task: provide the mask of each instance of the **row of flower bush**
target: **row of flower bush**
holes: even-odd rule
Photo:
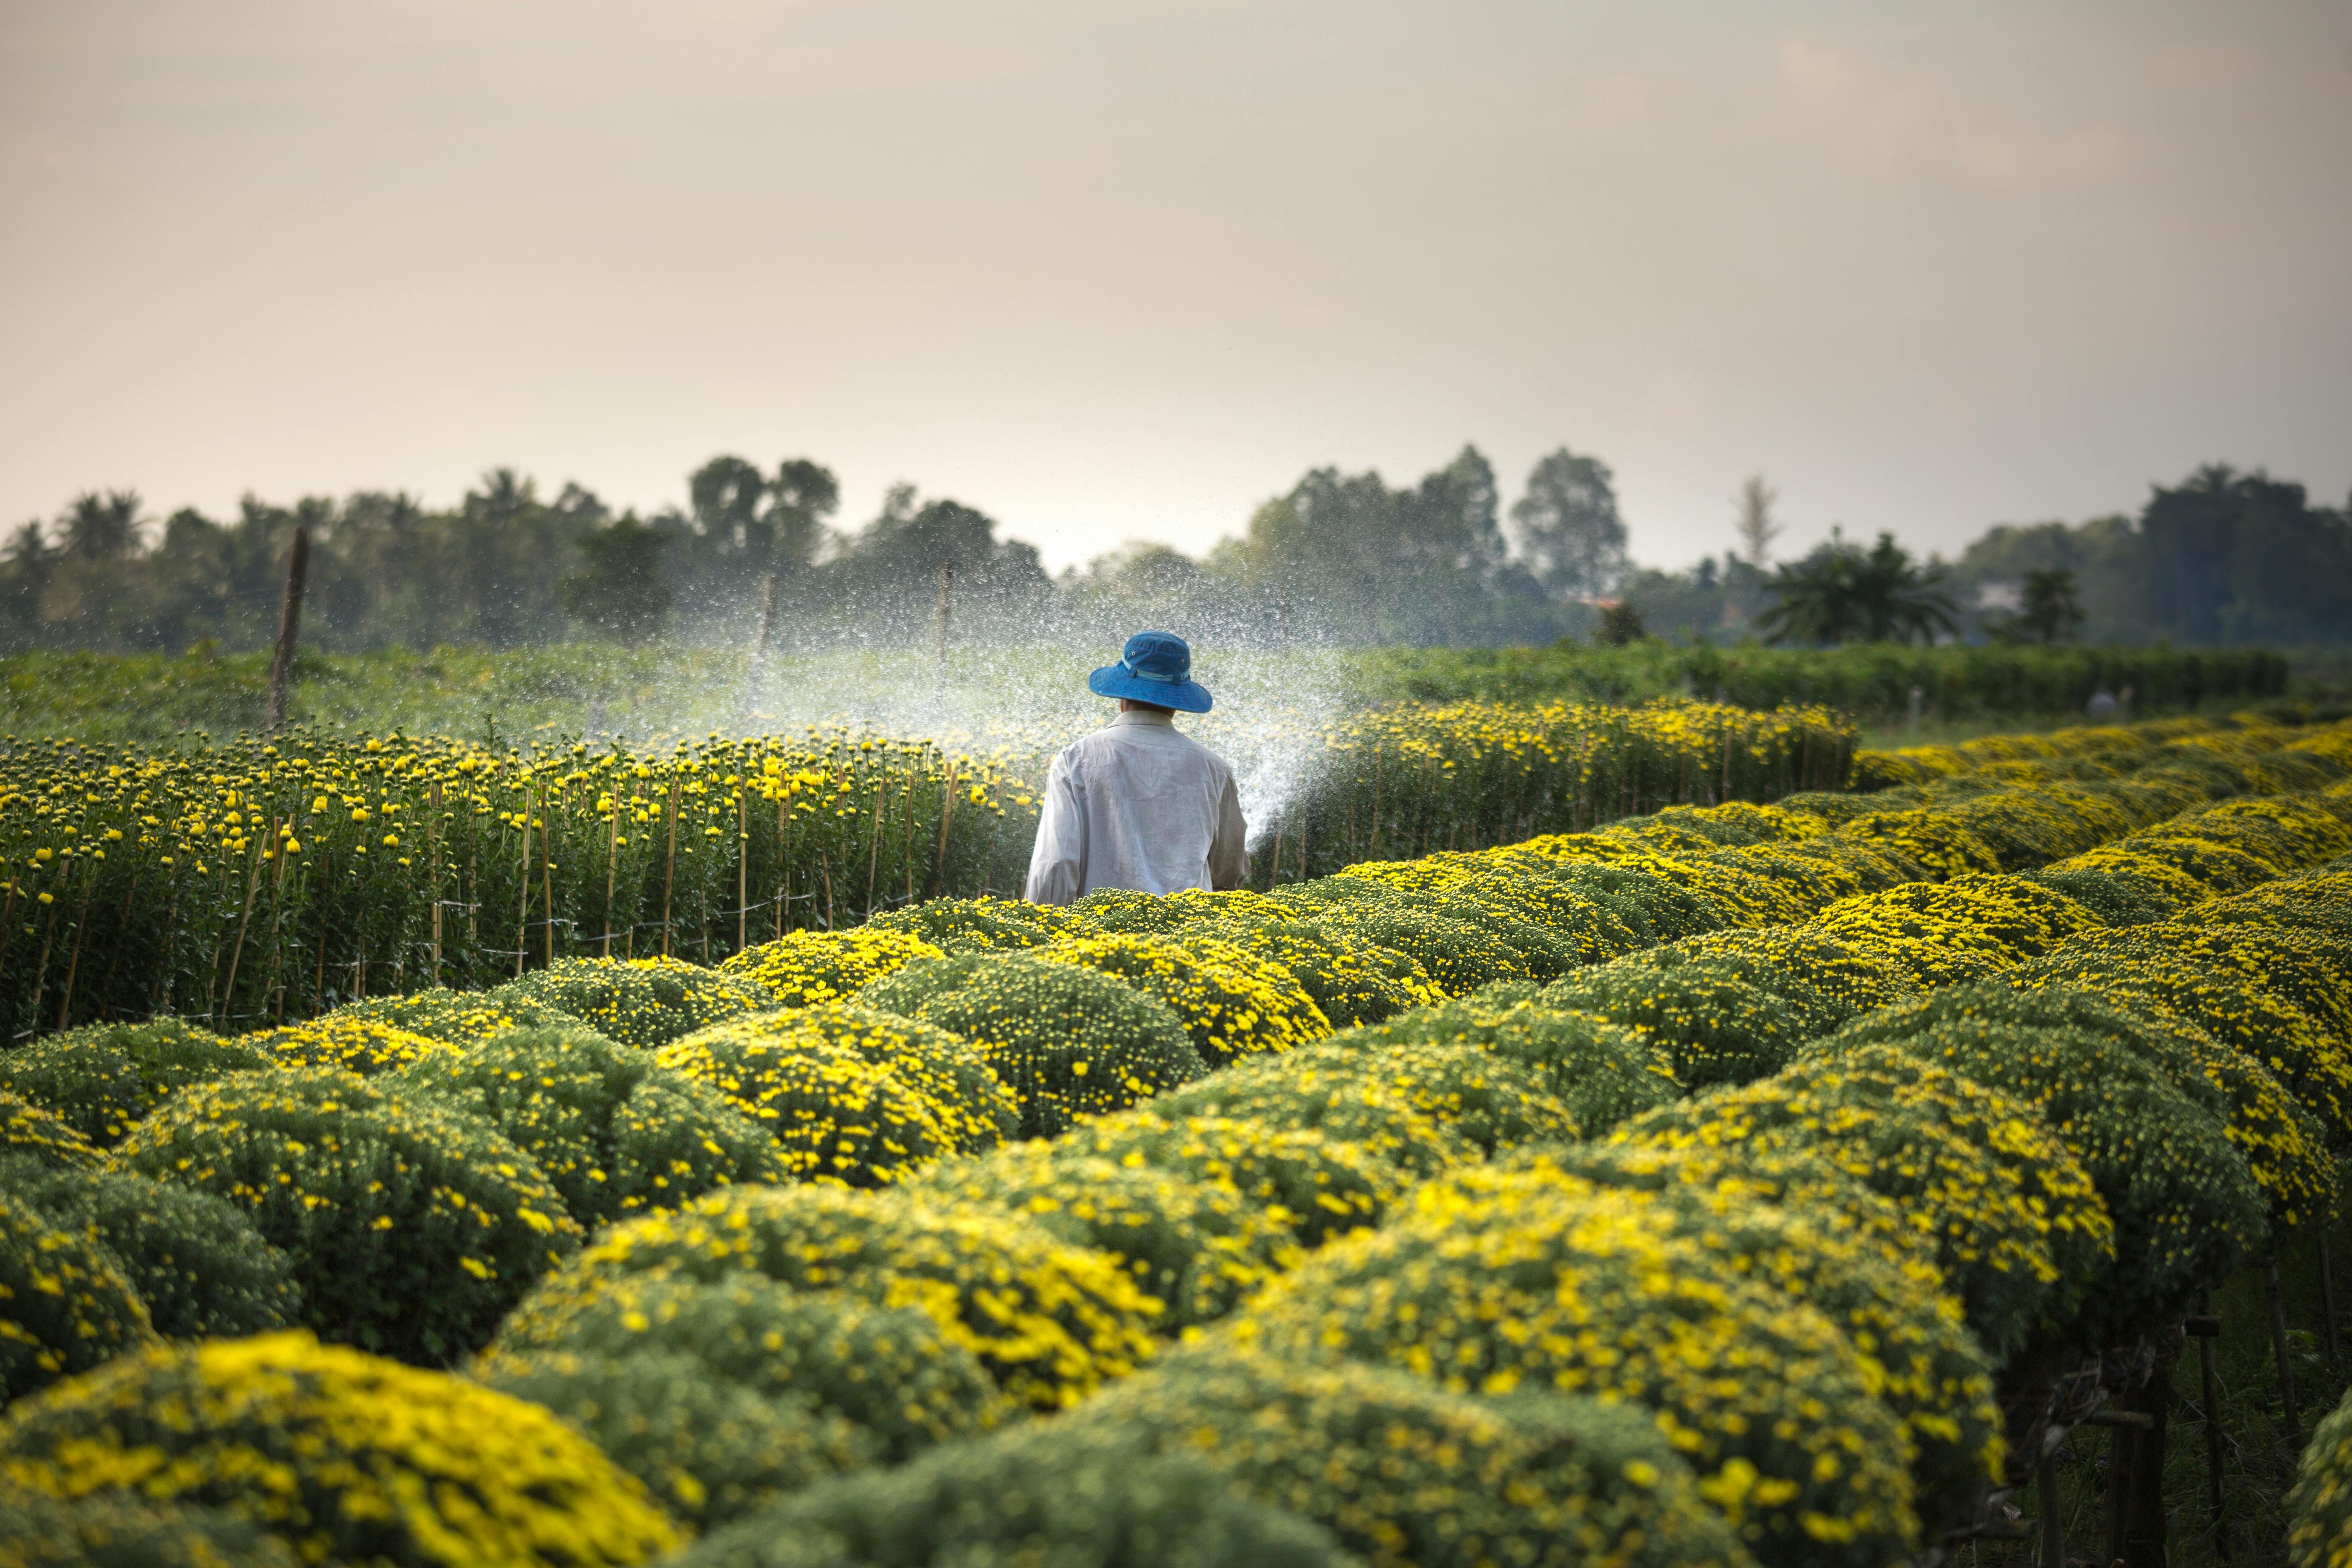
[[[2156,1325],[2199,1283],[2329,1201],[2347,1020],[2339,1013],[2344,876],[2278,881],[2352,846],[2345,789],[2179,811],[2243,791],[2314,791],[2347,771],[2342,733],[2167,750],[2134,773],[2044,758],[1879,795],[1670,812],[1590,835],[1379,866],[1265,895],[1097,896],[1070,913],[953,900],[748,952],[717,973],[675,963],[562,964],[488,994],[427,993],[231,1042],[181,1024],[77,1032],[6,1058],[12,1300],[43,1299],[0,1343],[10,1394],[95,1366],[10,1412],[0,1467],[44,1496],[91,1499],[55,1531],[231,1531],[256,1520],[309,1556],[439,1560],[631,1561],[699,1529],[701,1562],[917,1562],[986,1541],[1055,1539],[1100,1561],[1664,1562],[1890,1562],[1970,1510],[2002,1457],[1993,1380]],[[432,1365],[490,1343],[466,1384],[284,1334],[189,1349],[152,1342],[288,1324]],[[173,1306],[174,1271],[244,1286]],[[488,1465],[478,1479],[438,1445],[463,1427]],[[104,1190],[114,1210],[68,1214],[58,1193]],[[256,1453],[297,1479],[259,1498]],[[519,1399],[561,1414],[566,1428],[513,1417]]]
[[[17,1040],[77,1023],[173,1013],[229,1029],[313,1016],[350,1000],[441,984],[478,989],[565,957],[682,956],[708,963],[795,929],[835,930],[924,898],[1018,889],[1033,833],[1044,753],[977,757],[930,743],[833,729],[794,736],[707,740],[654,752],[546,744],[504,750],[444,738],[246,737],[206,751],[11,741],[0,748],[0,1038]],[[1483,704],[1388,709],[1328,726],[1291,719],[1247,740],[1283,752],[1309,782],[1268,834],[1261,866],[1268,880],[1374,854],[1486,844],[1685,799],[1757,799],[1844,784],[1857,735],[1852,724],[1821,708],[1769,712],[1677,702],[1642,709]]]

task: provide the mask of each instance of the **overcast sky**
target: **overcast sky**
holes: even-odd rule
[[[2330,4],[1541,4],[1484,0],[0,0],[0,525],[55,513],[79,489],[135,486],[152,511],[383,487],[446,505],[497,463],[648,509],[682,500],[685,472],[716,452],[833,466],[855,524],[896,479],[980,506],[1059,564],[1145,536],[1200,551],[1314,465],[1374,468],[1402,484],[1475,441],[1514,494],[1532,460],[1562,443],[1613,467],[1637,559],[1681,563],[1727,544],[1738,481],[1759,469],[1780,489],[1793,549],[1842,523],[1950,551],[1990,523],[2125,510],[2204,460],[2267,467],[2339,505],[2352,483],[2352,5]]]

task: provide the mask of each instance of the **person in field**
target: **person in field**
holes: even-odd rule
[[[1174,728],[1174,712],[1208,712],[1213,700],[1208,690],[1190,679],[1190,646],[1172,634],[1143,631],[1127,640],[1119,663],[1093,670],[1087,683],[1096,695],[1118,700],[1118,711],[1109,725],[1059,752],[1050,766],[1024,895],[1030,902],[1062,906],[1096,889],[1128,889],[1161,895],[1187,889],[1221,889],[1238,887],[1246,876],[1245,826],[1230,763]]]

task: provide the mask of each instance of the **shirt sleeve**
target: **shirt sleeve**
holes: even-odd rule
[[[1023,895],[1028,901],[1045,905],[1068,905],[1084,891],[1086,851],[1086,816],[1083,801],[1066,752],[1054,758],[1043,794],[1038,828]]]
[[[1223,890],[1240,887],[1247,878],[1248,861],[1245,847],[1246,825],[1238,802],[1237,785],[1229,774],[1224,784],[1220,804],[1218,824],[1208,858],[1212,889]]]

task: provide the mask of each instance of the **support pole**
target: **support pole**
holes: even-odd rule
[[[2104,1561],[2111,1564],[2126,1561],[2128,1528],[2134,1488],[2133,1482],[2137,1434],[2131,1424],[2113,1418],[2097,1424],[2109,1426],[2110,1439],[2106,1494],[2107,1538]],[[2118,1416],[2133,1414],[2125,1408],[2126,1396],[2117,1398],[2108,1409],[2094,1414]]]
[[[939,588],[936,610],[935,695],[943,706],[946,700],[948,682],[948,660],[951,625],[954,568],[953,561],[943,561],[939,567]]]
[[[2163,1498],[2163,1474],[2166,1448],[2172,1360],[2168,1355],[2158,1359],[2139,1400],[2149,1425],[2133,1436],[2132,1489],[2127,1511],[2124,1559],[2128,1568],[2168,1568],[2168,1518]]]
[[[747,726],[764,692],[766,666],[774,641],[779,603],[779,575],[772,571],[763,579],[761,609],[749,665],[743,699],[743,714]]]
[[[309,546],[307,529],[299,526],[293,531],[276,647],[268,676],[265,732],[274,732],[285,722],[290,704],[301,602],[305,591]]]
[[[2046,1452],[2036,1464],[2036,1479],[2040,1505],[2041,1568],[2063,1568],[2065,1562],[2063,1510],[2060,1503],[2056,1465],[2052,1456]]]
[[[2284,1310],[2283,1293],[2274,1256],[2264,1260],[2264,1283],[2275,1363],[2279,1379],[2284,1423],[2294,1446],[2299,1448],[2302,1443],[2298,1411]]]
[[[2203,1422],[2209,1466],[2211,1524],[2216,1556],[2223,1561],[2230,1559],[2223,1487],[2223,1443],[2220,1422],[2219,1401],[2213,1344],[2219,1334],[2220,1321],[2212,1313],[2211,1291],[2203,1291],[2200,1316],[2189,1320],[2188,1330],[2198,1341],[2200,1368]]]
[[[2322,1294],[2326,1348],[2331,1371],[2337,1370],[2340,1359],[2338,1321],[2332,1269],[2332,1251],[2326,1215],[2322,1215],[2317,1231],[2317,1258]]]

